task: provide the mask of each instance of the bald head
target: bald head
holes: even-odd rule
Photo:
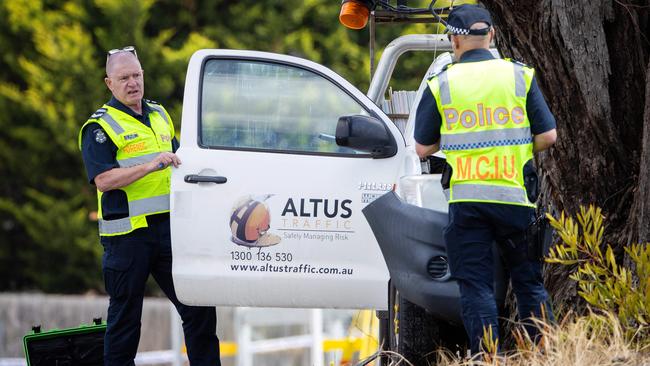
[[[142,100],[144,93],[144,88],[143,71],[139,61],[133,53],[129,52],[119,52],[110,56],[107,61],[105,83],[116,99],[133,110],[138,114],[142,114]]]
[[[112,74],[116,66],[116,65],[124,63],[133,63],[137,64],[139,68],[141,68],[140,63],[137,57],[133,53],[129,52],[118,52],[108,57],[106,64],[106,75],[108,76]]]

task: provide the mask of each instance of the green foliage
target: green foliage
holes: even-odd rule
[[[79,129],[88,116],[111,97],[103,82],[106,49],[135,44],[146,72],[146,95],[164,102],[178,124],[181,108],[181,94],[187,62],[194,50],[216,46],[214,42],[196,33],[190,33],[176,48],[168,45],[174,29],[160,29],[150,34],[147,27],[155,1],[63,1],[17,0],[0,3],[0,16],[7,21],[0,23],[0,48],[4,49],[0,63],[0,148],[0,221],[0,291],[34,289],[50,292],[80,292],[90,289],[102,289],[100,262],[101,255],[96,222],[92,220],[97,205],[94,189],[86,181],[77,142]]]
[[[547,216],[563,242],[550,250],[547,262],[576,267],[576,271],[572,273],[571,279],[577,281],[580,296],[595,308],[616,314],[626,333],[627,339],[646,339],[650,332],[650,244],[633,244],[623,249],[633,264],[631,269],[618,263],[611,245],[604,246],[602,242],[604,227],[603,223],[604,217],[600,208],[591,207],[581,207],[576,222],[562,213],[559,219]]]

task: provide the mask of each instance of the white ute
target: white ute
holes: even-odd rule
[[[421,312],[446,323],[459,324],[458,288],[449,278],[441,231],[446,222],[447,205],[440,184],[440,175],[423,167],[414,150],[413,127],[418,100],[427,89],[426,80],[452,60],[448,53],[439,57],[425,74],[409,116],[404,136],[380,106],[397,60],[407,50],[449,51],[447,38],[439,35],[408,35],[394,40],[384,51],[367,96],[329,68],[301,58],[263,52],[213,49],[197,51],[191,58],[187,73],[182,114],[181,145],[177,153],[183,163],[172,175],[171,213],[174,284],[182,303],[198,305],[312,308],[369,308],[388,311],[397,320],[394,304],[402,304],[401,332],[412,325],[414,331],[422,324],[403,318],[411,300]],[[435,237],[424,239],[419,249],[400,239],[379,244],[362,210],[379,197],[389,197],[394,189],[409,204],[429,208],[416,217],[435,216]],[[399,350],[398,331],[390,320],[390,347]],[[397,251],[397,258],[384,258],[384,254]],[[373,224],[374,229],[388,228],[382,222]],[[417,259],[424,264],[412,269]]]

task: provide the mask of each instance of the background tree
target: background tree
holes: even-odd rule
[[[622,248],[631,242],[650,242],[650,66],[648,58],[650,53],[650,5],[647,0],[610,0],[595,2],[583,0],[484,0],[485,4],[493,14],[497,27],[497,45],[502,53],[536,67],[538,81],[558,122],[558,143],[548,152],[541,154],[537,162],[542,173],[543,188],[542,203],[549,204],[555,213],[560,211],[577,212],[579,205],[594,204],[603,208],[608,224],[605,240],[614,246],[620,261],[624,261]],[[574,282],[568,280],[567,268],[553,266],[547,273],[547,284],[557,304],[570,304],[577,296]]]
[[[88,224],[88,212],[84,207],[87,202],[88,191],[75,181],[81,173],[75,139],[81,109],[90,105],[100,97],[101,90],[91,85],[103,75],[95,61],[92,34],[86,31],[83,9],[73,3],[67,3],[65,12],[47,9],[41,1],[2,2],[0,16],[7,21],[1,23],[0,41],[3,51],[1,63],[0,106],[3,112],[0,116],[0,135],[3,142],[0,149],[0,174],[3,178],[0,184],[0,217],[2,221],[2,244],[0,248],[0,274],[3,289],[29,288],[37,285],[46,291],[60,288],[74,291],[95,286],[100,277],[97,271],[86,273],[90,266],[96,266],[100,248],[90,244],[93,235]]]
[[[0,62],[0,136],[0,177],[0,262],[0,290],[38,289],[49,292],[75,292],[102,288],[99,260],[102,252],[93,218],[96,207],[95,191],[86,181],[76,140],[79,128],[91,113],[108,99],[110,94],[103,85],[105,50],[129,44],[148,45],[138,49],[142,63],[151,67],[147,72],[147,79],[158,81],[147,84],[147,94],[167,99],[176,118],[180,113],[180,99],[169,98],[182,84],[185,67],[184,63],[195,49],[214,46],[208,39],[191,33],[177,50],[164,46],[172,32],[161,30],[150,36],[144,30],[153,1],[48,1],[20,0],[0,3],[0,16],[7,21],[0,23],[0,44],[4,54]]]

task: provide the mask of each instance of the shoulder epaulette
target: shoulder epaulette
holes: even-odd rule
[[[525,67],[532,68],[532,66],[526,64],[520,61],[513,59],[506,58],[505,60],[509,61],[515,64]]]
[[[107,109],[105,108],[100,108],[92,114],[89,119],[95,119],[99,118],[104,115],[107,111]]]
[[[454,64],[453,62],[451,63],[449,63],[443,66],[441,70],[440,70],[436,73],[435,73],[429,77],[428,76],[428,80],[430,80],[446,71],[450,66]]]
[[[153,104],[159,105],[160,103],[156,101],[147,99],[144,99],[144,101],[148,103]]]

